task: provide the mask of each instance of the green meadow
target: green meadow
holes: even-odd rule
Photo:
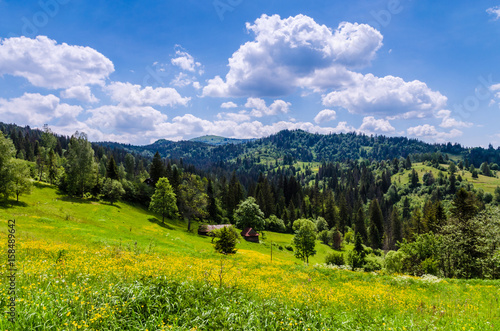
[[[317,242],[317,253],[306,266],[284,247],[290,244],[293,235],[268,232],[260,244],[240,241],[236,255],[226,257],[215,253],[210,238],[196,234],[197,224],[190,233],[185,222],[169,220],[162,224],[159,217],[142,208],[120,202],[113,204],[63,196],[52,185],[36,184],[31,195],[21,197],[21,202],[8,201],[0,207],[0,241],[7,245],[8,219],[16,219],[16,319],[13,325],[4,312],[10,299],[6,277],[2,277],[0,283],[0,330],[282,330],[496,330],[500,325],[500,281],[438,279],[434,277],[421,278],[402,275],[356,272],[324,265],[324,256],[333,249]],[[7,257],[3,256],[0,262],[0,273],[7,275]]]

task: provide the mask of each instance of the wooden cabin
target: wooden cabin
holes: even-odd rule
[[[252,228],[246,228],[241,232],[241,236],[247,241],[252,242],[259,243],[259,234]]]

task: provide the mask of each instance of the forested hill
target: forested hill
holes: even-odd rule
[[[182,160],[197,167],[204,168],[223,163],[259,163],[267,161],[279,160],[281,164],[292,164],[296,162],[330,162],[365,159],[372,160],[392,160],[396,158],[405,158],[410,155],[413,160],[420,161],[433,161],[439,163],[451,156],[455,161],[466,160],[477,168],[484,162],[500,164],[500,147],[495,149],[490,145],[487,149],[479,147],[469,148],[463,147],[459,144],[430,144],[414,139],[402,137],[368,136],[363,134],[349,133],[332,134],[326,135],[314,134],[299,130],[291,131],[285,130],[268,137],[250,140],[240,139],[234,139],[212,136],[206,136],[186,141],[177,142],[161,139],[150,145],[140,146],[110,142],[97,142],[92,144],[97,152],[100,147],[111,148],[116,158],[129,152],[139,157],[150,159],[158,151],[163,158]],[[37,150],[42,131],[12,124],[0,123],[0,130],[13,141],[19,153],[28,160],[34,160]],[[62,150],[67,148],[69,137],[56,135],[58,152],[62,155]]]
[[[206,142],[206,139],[176,142],[165,140],[160,140],[150,145],[142,146],[137,146],[106,142],[96,143],[102,146],[113,148],[124,148],[127,152],[131,152],[151,158],[158,151],[162,157],[174,159],[182,159],[188,163],[201,167],[222,162],[237,162],[246,159],[260,160],[260,158],[278,159],[289,165],[297,161],[305,162],[342,161],[363,159],[382,160],[391,160],[395,158],[405,158],[410,155],[417,160],[434,160],[438,162],[450,155],[459,160],[468,160],[478,168],[483,162],[500,163],[500,148],[495,149],[491,146],[487,149],[478,147],[474,148],[465,148],[458,144],[430,144],[414,139],[402,137],[368,136],[363,134],[347,133],[323,135],[310,133],[300,130],[291,131],[285,130],[268,137],[245,142],[230,143],[214,145]]]
[[[204,136],[191,139],[190,140],[190,141],[206,143],[207,144],[216,146],[230,144],[239,144],[255,140],[256,139],[241,139],[227,138],[219,136],[211,135],[206,135]]]

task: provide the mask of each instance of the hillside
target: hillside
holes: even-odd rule
[[[204,136],[190,139],[190,141],[205,143],[206,144],[216,146],[230,144],[240,144],[251,141],[256,139],[241,139],[227,138],[219,136],[211,135],[208,135]]]
[[[238,140],[239,144],[231,143],[220,143],[233,140],[226,138],[210,136],[193,139],[189,141],[174,142],[165,140],[160,140],[150,145],[142,146],[137,146],[106,142],[99,142],[98,145],[114,148],[122,148],[129,152],[133,152],[140,155],[151,156],[157,151],[165,158],[182,159],[187,163],[204,168],[222,162],[235,162],[239,159],[252,159],[269,156],[273,159],[282,159],[287,158],[292,162],[304,162],[341,161],[365,159],[376,160],[391,160],[395,158],[405,158],[410,155],[420,160],[440,156],[444,158],[448,155],[450,159],[461,160],[467,159],[478,168],[482,162],[500,163],[500,149],[466,148],[458,144],[430,144],[414,139],[402,137],[369,136],[353,133],[347,133],[324,135],[314,134],[299,130],[291,131],[285,130],[268,137],[247,141]]]
[[[163,225],[160,217],[141,207],[119,202],[112,205],[108,203],[76,198],[71,198],[61,194],[52,186],[44,184],[36,184],[33,193],[24,197],[20,203],[11,202],[11,205],[4,205],[0,212],[0,220],[15,219],[18,226],[18,237],[22,240],[26,238],[69,243],[73,244],[82,243],[95,247],[110,246],[121,246],[143,251],[153,247],[155,251],[183,254],[199,257],[201,253],[211,257],[216,257],[210,237],[200,236],[196,233],[197,224],[192,225],[193,231],[187,233],[187,222],[169,220]],[[251,250],[270,259],[271,240],[275,245],[272,259],[294,262],[299,262],[290,251],[278,249],[279,245],[283,246],[290,245],[293,235],[266,232],[266,237],[261,244],[250,243],[243,240],[237,245],[240,250]],[[322,263],[326,255],[331,249],[317,241],[318,254],[311,259],[312,263]],[[0,232],[6,235],[6,229],[2,228]]]
[[[345,133],[324,135],[310,133],[300,130],[291,131],[284,130],[268,137],[257,139],[235,139],[216,136],[205,136],[177,142],[161,139],[152,144],[141,146],[111,142],[94,142],[93,147],[97,151],[102,147],[122,158],[128,153],[132,153],[137,158],[151,159],[157,150],[163,158],[178,160],[183,159],[184,162],[205,170],[221,164],[227,166],[245,160],[254,164],[260,159],[271,161],[280,159],[286,164],[297,162],[343,162],[351,160],[389,160],[410,156],[417,161],[436,159],[444,160],[448,158],[456,162],[467,160],[477,168],[484,162],[500,164],[500,147],[495,149],[490,145],[487,149],[479,147],[466,148],[458,144],[430,144],[418,140],[401,137],[370,136],[353,133]],[[28,160],[35,161],[37,148],[36,141],[40,141],[43,131],[0,122],[0,130],[12,140],[19,154]],[[57,148],[59,154],[68,148],[70,137],[57,135]]]
[[[236,256],[224,257],[214,253],[210,238],[187,232],[183,223],[169,220],[161,225],[156,216],[140,208],[123,203],[112,205],[96,201],[68,198],[58,193],[53,187],[38,183],[31,194],[18,203],[3,204],[0,213],[4,225],[0,230],[0,241],[7,242],[7,219],[16,218],[17,307],[19,315],[15,329],[33,329],[42,324],[48,329],[66,326],[73,330],[108,330],[141,329],[146,330],[193,329],[209,330],[220,329],[355,330],[416,330],[461,328],[487,330],[500,322],[497,297],[500,293],[498,281],[445,280],[385,274],[355,272],[317,265],[306,266],[296,260],[289,251],[274,249],[271,263],[269,241],[286,244],[292,235],[268,233],[267,244],[239,243]],[[8,300],[3,276],[0,280],[0,307],[4,308]],[[0,329],[12,328],[5,318],[0,318]],[[0,269],[3,274],[7,267],[6,260],[1,259]]]

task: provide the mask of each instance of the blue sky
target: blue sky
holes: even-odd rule
[[[207,134],[238,138],[261,137],[286,129],[299,129],[322,133],[355,131],[370,134],[411,137],[430,142],[458,142],[466,146],[500,146],[500,70],[498,65],[500,50],[500,2],[484,1],[463,1],[441,2],[422,0],[344,1],[211,0],[125,1],[53,0],[26,1],[0,0],[0,121],[38,127],[48,124],[54,132],[70,135],[78,130],[87,133],[91,141],[109,140],[135,144],[147,144],[161,138],[174,140],[187,139]]]

